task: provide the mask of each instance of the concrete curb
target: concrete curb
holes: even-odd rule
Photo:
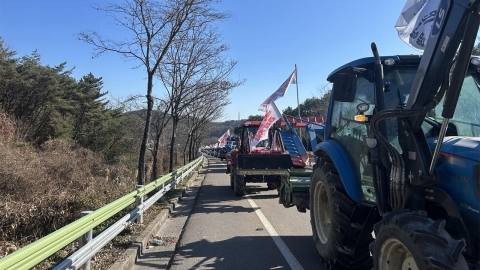
[[[147,246],[148,242],[153,234],[154,235],[163,225],[169,216],[173,211],[178,204],[186,194],[187,190],[194,181],[196,177],[192,177],[187,183],[185,187],[182,188],[182,192],[174,198],[170,200],[170,202],[150,224],[137,238],[117,259],[113,265],[112,265],[107,269],[112,270],[128,270],[133,268],[137,259],[137,257],[141,255],[143,251]],[[204,158],[202,167],[208,167],[208,159]]]

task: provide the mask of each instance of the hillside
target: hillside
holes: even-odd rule
[[[230,134],[234,135],[233,134],[234,127],[238,126],[241,122],[245,121],[247,119],[244,119],[240,120],[230,120],[222,122],[213,122],[209,131],[206,135],[203,141],[203,144],[213,144],[217,142],[218,138],[222,136],[227,130],[228,129],[230,130]]]

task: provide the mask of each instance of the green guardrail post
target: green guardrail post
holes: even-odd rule
[[[80,248],[84,246],[93,239],[92,238],[93,229],[91,229],[88,231],[80,237],[79,238],[79,246]],[[90,260],[89,260],[85,262],[81,269],[88,270],[90,270]],[[82,211],[81,214],[82,217],[92,213],[94,211]]]
[[[136,223],[143,224],[143,212],[139,212],[136,220]],[[143,204],[143,196],[141,196],[139,195],[136,199],[136,205],[137,207]],[[137,190],[145,186],[143,185],[137,185]]]
[[[174,170],[172,172],[172,178],[173,188],[176,189],[177,183],[176,184],[177,178],[177,172],[178,171]]]

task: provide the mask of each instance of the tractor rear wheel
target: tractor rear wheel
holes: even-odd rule
[[[465,244],[464,240],[454,240],[444,228],[446,221],[442,219],[434,221],[428,218],[424,211],[415,212],[405,209],[391,212],[383,216],[383,220],[375,225],[375,230],[376,240],[371,245],[375,269],[388,270],[400,270],[409,269],[413,270],[424,269],[450,269],[469,270],[468,266],[462,254]]]
[[[280,177],[279,177],[273,181],[267,183],[267,186],[268,190],[274,190],[279,188],[280,186]]]
[[[336,168],[330,158],[326,157],[322,157],[319,161],[311,177],[310,196],[310,210],[313,238],[315,242],[317,251],[326,265],[333,269],[371,269],[372,265],[372,261],[368,249],[368,245],[373,241],[373,237],[364,243],[357,243],[366,246],[360,250],[365,250],[365,254],[358,254],[354,257],[341,252],[339,248],[341,244],[344,234],[350,225],[350,218],[357,204],[350,199],[347,195],[340,177]]]
[[[237,170],[235,170],[234,177],[234,189],[235,195],[240,197],[244,195],[245,195],[245,176],[243,175],[239,175],[237,174]]]

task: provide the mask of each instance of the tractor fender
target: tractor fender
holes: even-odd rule
[[[330,158],[333,162],[340,176],[341,180],[348,195],[351,199],[357,203],[361,203],[361,198],[357,181],[354,172],[354,170],[346,153],[341,145],[337,142],[332,140],[327,140],[329,141],[324,141],[317,145],[314,152],[316,156],[319,156],[319,152],[325,152]]]

